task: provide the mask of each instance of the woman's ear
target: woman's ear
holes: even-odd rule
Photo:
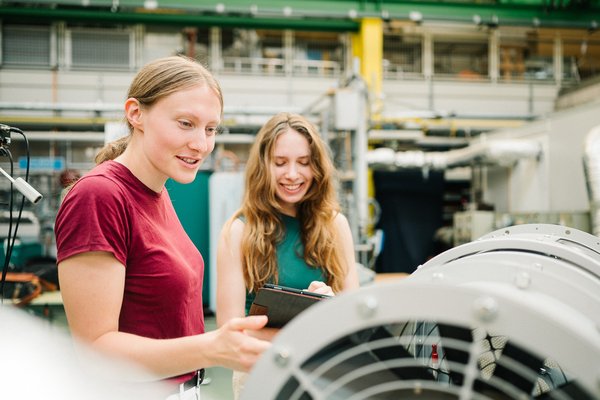
[[[125,103],[125,115],[130,125],[135,129],[142,130],[142,111],[141,106],[138,100],[134,98],[128,98]]]

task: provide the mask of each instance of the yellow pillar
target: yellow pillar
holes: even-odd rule
[[[369,91],[371,102],[368,106],[370,110],[371,122],[377,122],[380,118],[380,114],[382,106],[381,98],[382,78],[383,73],[382,69],[383,51],[383,21],[379,18],[365,18],[361,20],[361,27],[359,33],[353,34],[351,38],[352,44],[353,57],[359,60],[360,66],[359,73],[366,83]],[[375,192],[372,174],[372,170],[369,169],[367,180],[367,195],[370,199],[375,197]],[[367,234],[372,235],[374,226],[367,226]],[[375,210],[369,209],[369,214],[372,218]]]
[[[352,44],[353,56],[359,59],[360,65],[360,74],[367,84],[370,93],[370,97],[374,103],[370,105],[372,114],[371,118],[378,121],[381,108],[382,67],[383,53],[383,21],[379,18],[365,18],[361,20],[360,32],[352,35]]]

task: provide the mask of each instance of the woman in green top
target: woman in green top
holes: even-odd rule
[[[219,326],[231,319],[245,315],[256,291],[268,282],[330,295],[358,287],[352,236],[347,219],[340,212],[334,181],[335,171],[326,145],[313,125],[304,117],[296,114],[280,113],[270,119],[259,132],[250,153],[246,168],[245,194],[241,207],[224,226],[217,250],[217,322]],[[270,338],[275,332],[269,329],[262,329],[263,338]]]

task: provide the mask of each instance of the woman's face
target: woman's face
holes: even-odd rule
[[[140,118],[141,124],[136,129],[142,136],[142,151],[135,173],[138,178],[153,190],[160,192],[168,177],[180,183],[189,183],[193,181],[201,164],[213,150],[215,145],[215,137],[220,120],[221,110],[221,104],[216,94],[207,85],[199,85],[188,89],[179,91],[161,99],[149,108],[140,109]]]
[[[274,146],[273,155],[271,162],[271,172],[275,181],[276,195],[280,204],[285,213],[295,217],[298,203],[302,200],[312,184],[313,178],[313,174],[311,166],[311,152],[307,138],[293,129],[289,128],[286,132],[282,134],[277,138]]]

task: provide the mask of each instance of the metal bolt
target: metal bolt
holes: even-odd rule
[[[476,300],[474,305],[476,315],[480,320],[485,321],[490,321],[497,317],[498,311],[498,306],[497,302],[494,298],[490,297],[481,297]]]
[[[276,351],[274,358],[275,363],[279,366],[281,367],[285,367],[289,362],[291,356],[289,351],[285,348],[281,348]]]
[[[416,395],[421,395],[423,391],[422,385],[421,383],[417,381],[414,386],[413,389],[413,393]]]
[[[435,281],[442,281],[444,279],[444,275],[443,272],[436,272],[432,274],[432,280]]]
[[[378,306],[377,299],[371,296],[369,296],[362,299],[358,304],[357,310],[359,315],[363,318],[368,318],[372,317],[375,313]]]
[[[515,277],[515,285],[520,289],[527,289],[531,284],[531,277],[528,272],[524,271],[519,271]]]

